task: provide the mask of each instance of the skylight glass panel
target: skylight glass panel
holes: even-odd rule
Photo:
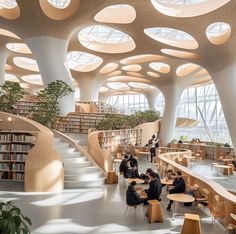
[[[17,4],[16,0],[0,0],[0,10],[2,8],[11,9],[17,6]]]
[[[68,7],[71,1],[72,0],[48,0],[48,2],[52,5],[57,8],[63,9]]]

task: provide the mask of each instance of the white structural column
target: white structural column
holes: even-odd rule
[[[100,88],[102,83],[98,76],[98,78],[97,79],[93,77],[91,79],[91,74],[85,74],[77,80],[79,86],[80,92],[80,101],[83,102],[96,102],[98,101],[99,91]]]
[[[160,137],[160,145],[163,146],[167,146],[171,141],[173,136],[174,128],[175,130],[176,118],[176,108],[178,104],[181,97],[181,95],[184,89],[184,87],[180,85],[174,84],[170,84],[170,85],[159,87],[162,92],[165,98],[165,106],[164,111],[161,122]]]
[[[226,121],[229,131],[234,148],[236,149],[236,123],[235,118],[236,120],[236,108],[235,104],[236,96],[236,64],[233,64],[218,72],[212,72],[210,73],[212,77],[216,87],[222,106],[222,107]]]
[[[32,51],[33,55],[37,62],[42,79],[45,86],[51,82],[58,80],[61,80],[68,84],[73,89],[72,81],[70,73],[65,64],[66,62],[66,57],[68,42],[67,40],[51,37],[45,36],[40,37],[35,37],[27,38],[25,41]],[[73,93],[69,95],[62,98],[59,103],[60,109],[60,114],[65,115],[71,112],[75,111],[75,94]]]
[[[0,85],[2,85],[5,81],[5,66],[8,54],[7,50],[5,49],[7,48],[2,48],[1,46],[0,51]]]
[[[144,94],[148,102],[149,108],[151,110],[156,111],[155,104],[156,99],[158,95],[161,92],[157,89],[148,89],[148,90],[144,92]]]

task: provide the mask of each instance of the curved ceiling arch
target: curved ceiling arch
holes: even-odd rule
[[[98,25],[92,25],[94,26],[89,26],[83,29],[79,32],[78,37],[79,41],[84,47],[97,52],[112,54],[129,52],[135,49],[136,45],[134,41],[130,36],[125,33],[110,27]]]
[[[101,23],[105,23],[122,24],[129,24],[133,22],[135,20],[136,16],[136,12],[134,8],[130,5],[124,4],[120,4],[118,5],[112,5],[107,7],[103,9],[95,15],[94,20]]]
[[[168,59],[165,56],[152,54],[139,54],[141,55],[132,56],[121,60],[120,63],[124,65],[128,65],[133,64],[149,62],[163,60]]]

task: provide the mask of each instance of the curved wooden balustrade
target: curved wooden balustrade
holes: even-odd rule
[[[98,139],[99,133],[102,131],[94,131],[96,132],[91,132],[88,136],[88,152],[93,158],[97,165],[99,165],[100,168],[106,172],[112,171],[113,169],[113,165],[112,161],[111,152],[108,150],[102,149],[100,146]]]
[[[32,120],[22,117],[3,112],[0,112],[1,126],[1,130],[25,131],[23,132],[29,131],[31,134],[36,136],[36,142],[33,148],[29,152],[26,159],[25,168],[25,172],[24,187],[26,192],[59,192],[63,190],[64,186],[64,171],[62,163],[58,154],[54,149],[53,142],[54,137],[52,131],[46,127]],[[12,117],[12,121],[10,122],[6,119],[10,116]]]
[[[231,222],[230,213],[236,213],[236,196],[231,193],[217,183],[203,176],[193,172],[189,169],[173,161],[177,158],[183,158],[183,155],[191,155],[191,151],[184,149],[177,149],[159,148],[163,151],[168,150],[173,152],[160,153],[158,159],[158,169],[163,170],[167,169],[167,168],[171,167],[175,170],[179,170],[182,172],[187,184],[187,188],[196,184],[199,186],[200,191],[204,190],[209,192],[208,196],[209,206],[214,208],[216,211],[218,207],[224,215],[219,218],[223,225],[227,225]],[[219,207],[220,203],[223,206]]]
[[[82,147],[74,140],[66,135],[58,131],[54,130],[53,131],[56,136],[58,136],[62,137],[65,141],[66,142],[68,143],[76,149],[77,151],[82,153],[82,155],[83,155],[95,166],[105,175],[106,175],[105,169],[104,171],[100,166],[100,165],[97,164],[92,156]]]

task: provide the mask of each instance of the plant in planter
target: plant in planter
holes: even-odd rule
[[[2,85],[0,87],[1,87],[0,94],[0,109],[1,111],[13,113],[14,107],[15,104],[22,98],[25,93],[23,88],[21,87],[19,83],[8,81],[7,81]]]
[[[7,201],[9,202],[1,202],[0,205],[0,233],[3,234],[28,234],[30,233],[29,226],[32,225],[30,218],[27,217],[22,214],[20,209],[14,205],[15,204],[11,201]]]
[[[38,102],[36,106],[33,110],[33,119],[45,125],[50,127],[52,122],[54,121],[60,110],[58,104],[59,100],[63,97],[68,95],[73,92],[72,88],[63,81],[59,80],[54,81],[48,84],[47,88],[44,89],[38,92],[38,96],[37,97],[40,102]]]

